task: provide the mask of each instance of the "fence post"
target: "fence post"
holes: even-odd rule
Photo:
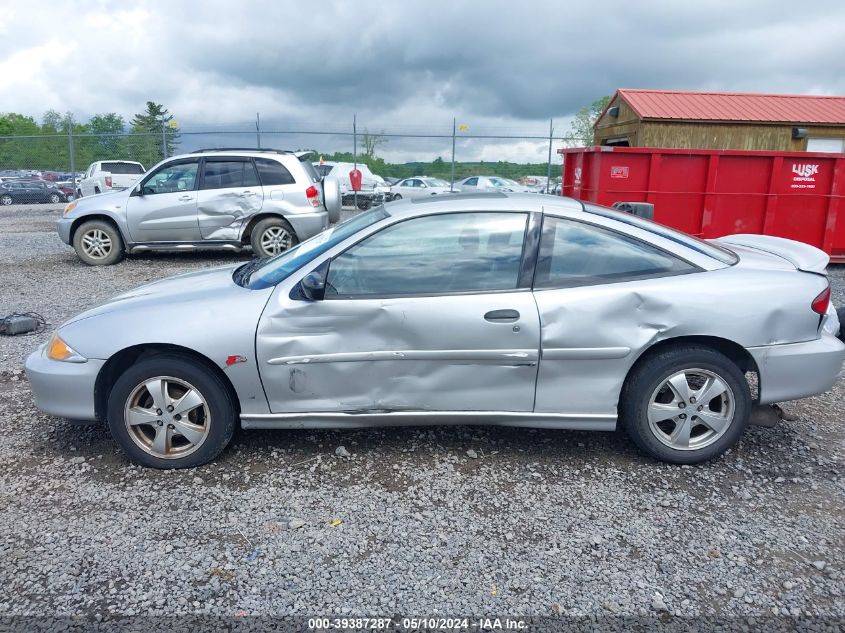
[[[72,123],[68,127],[69,158],[70,164],[70,170],[72,175],[71,180],[74,191],[74,197],[76,194],[76,181],[75,158]]]
[[[451,169],[451,173],[450,192],[454,192],[455,168],[455,158],[456,136],[456,118],[453,117],[452,142]]]
[[[356,114],[353,114],[353,153],[354,169],[357,170],[357,119]],[[353,193],[354,205],[357,210],[358,207],[357,190],[353,189]]]
[[[547,177],[546,194],[548,194],[550,190],[551,168],[552,161],[553,129],[553,120],[550,118],[549,138],[548,159],[547,173]]]
[[[166,131],[165,123],[162,119],[162,161],[167,158]]]
[[[257,148],[260,149],[261,147],[260,123],[260,113],[256,112],[256,120],[255,127],[256,125],[257,144]]]

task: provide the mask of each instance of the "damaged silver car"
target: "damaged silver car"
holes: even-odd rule
[[[609,431],[621,424],[640,448],[661,461],[690,464],[716,457],[739,441],[754,405],[806,397],[829,389],[838,377],[845,354],[826,276],[827,254],[811,246],[775,237],[741,234],[706,242],[636,217],[569,199],[529,194],[494,193],[433,197],[392,203],[367,211],[272,258],[186,274],[143,286],[87,311],[61,326],[50,341],[28,357],[26,368],[38,408],[51,415],[104,422],[132,461],[156,468],[191,467],[211,460],[227,446],[238,423],[244,428],[350,428],[370,426],[464,423]]]
[[[73,246],[79,258],[88,265],[108,265],[118,263],[125,254],[156,250],[180,250],[210,249],[240,251],[250,246],[259,258],[276,255],[325,229],[340,218],[340,192],[337,180],[320,178],[309,159],[311,152],[293,152],[264,149],[212,149],[169,158],[151,169],[132,188],[85,197],[68,204],[56,226],[62,242]]]

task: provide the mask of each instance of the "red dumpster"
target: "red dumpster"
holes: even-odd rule
[[[563,158],[562,195],[610,206],[617,201],[653,203],[655,221],[707,239],[737,233],[757,233],[795,239],[818,247],[830,254],[833,262],[845,262],[845,154],[611,147],[558,149]]]

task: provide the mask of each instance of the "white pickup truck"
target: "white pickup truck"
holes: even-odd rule
[[[124,190],[133,186],[145,172],[144,166],[140,162],[116,160],[109,161],[98,161],[91,164],[77,186],[77,197],[89,196],[110,191]]]

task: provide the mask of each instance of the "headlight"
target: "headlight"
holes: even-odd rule
[[[68,203],[64,209],[63,214],[63,215],[67,215],[69,213],[77,206],[77,202],[75,201],[71,201],[73,202]]]
[[[59,337],[58,333],[55,333],[48,344],[47,351],[47,357],[52,360],[65,362],[82,363],[88,361],[69,346]]]

